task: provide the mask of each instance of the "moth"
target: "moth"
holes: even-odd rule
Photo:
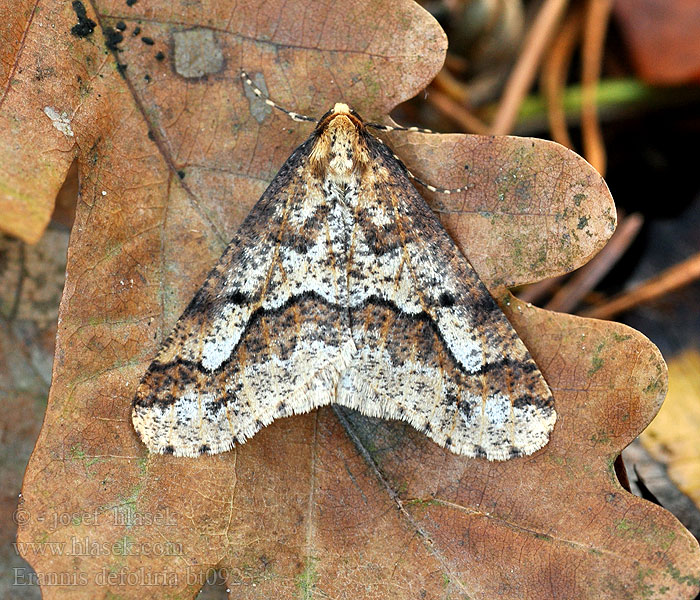
[[[557,418],[551,392],[532,357],[472,267],[453,242],[412,183],[405,166],[369,128],[390,129],[366,123],[344,103],[338,103],[319,120],[311,136],[291,154],[244,222],[178,321],[140,382],[133,404],[132,424],[150,451],[185,456],[220,453],[243,443],[271,421],[331,404],[352,408],[367,416],[406,421],[440,445],[457,454],[499,461],[530,454],[545,446]]]

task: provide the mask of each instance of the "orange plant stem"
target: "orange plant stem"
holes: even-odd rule
[[[426,98],[428,102],[444,115],[459,125],[462,130],[466,132],[484,134],[488,134],[488,128],[483,122],[446,94],[435,89],[432,89]]]
[[[561,29],[553,42],[551,50],[544,60],[541,78],[541,86],[547,102],[547,113],[552,139],[572,149],[573,145],[568,132],[562,98],[573,53],[580,37],[582,24],[582,15],[578,9],[568,14]]]
[[[603,176],[606,168],[606,153],[597,113],[597,103],[596,94],[600,76],[605,39],[613,0],[589,0],[584,21],[582,52],[582,97],[581,120],[584,156]]]

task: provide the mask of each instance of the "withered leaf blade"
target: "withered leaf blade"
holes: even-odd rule
[[[387,422],[346,428],[328,408],[275,422],[234,452],[191,460],[148,455],[130,425],[130,402],[140,376],[229,239],[290,152],[311,131],[269,112],[231,83],[240,60],[286,106],[307,114],[342,99],[373,122],[421,89],[441,67],[445,35],[413,2],[367,2],[325,14],[319,4],[246,6],[216,3],[202,26],[200,6],[138,2],[112,9],[86,4],[87,17],[104,27],[126,22],[117,60],[128,66],[121,77],[114,54],[105,55],[101,30],[78,40],[69,32],[78,20],[70,3],[40,3],[26,25],[22,52],[9,61],[22,84],[9,86],[0,113],[14,125],[0,128],[0,150],[5,157],[21,138],[29,149],[66,139],[42,110],[49,105],[72,116],[82,195],[72,235],[50,398],[40,437],[25,476],[22,507],[32,515],[17,534],[26,557],[38,573],[84,573],[86,585],[45,585],[45,598],[143,597],[144,583],[152,597],[194,597],[211,566],[221,567],[234,594],[244,599],[322,594],[362,598],[479,597],[497,589],[503,598],[567,596],[573,589],[578,598],[636,597],[652,589],[658,598],[692,598],[697,591],[700,560],[697,544],[670,514],[620,490],[609,467],[615,454],[652,418],[665,388],[664,364],[649,342],[624,327],[536,311],[512,302],[508,316],[554,390],[559,420],[548,446],[537,455],[497,464],[457,457],[406,426],[397,437]],[[547,276],[547,264],[575,266],[609,235],[614,209],[602,180],[562,151],[555,166],[524,161],[523,143],[507,138],[482,147],[466,138],[406,135],[391,145],[420,177],[445,187],[459,186],[468,162],[475,175],[448,228],[505,311],[509,300],[493,284]],[[214,51],[202,64],[211,72],[201,77],[172,61],[177,51],[198,47],[191,38],[174,37],[185,22],[188,29],[214,31],[198,37],[206,49],[218,44],[226,60],[218,62]],[[92,552],[40,553],[48,541],[64,545],[87,538]],[[18,177],[31,173],[48,155],[28,151]],[[48,79],[33,80],[37,62],[55,69]],[[489,262],[480,257],[482,240],[488,240]],[[409,150],[420,147],[420,165],[413,164]],[[132,34],[138,25],[152,46]],[[447,177],[442,162],[460,167]]]

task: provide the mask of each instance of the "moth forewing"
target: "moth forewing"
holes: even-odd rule
[[[333,403],[352,408],[368,416],[404,420],[453,453],[499,461],[533,453],[545,445],[556,420],[551,391],[526,348],[475,272],[413,186],[405,167],[386,145],[371,134],[358,115],[345,104],[337,104],[318,123],[312,135],[288,159],[247,218],[162,347],[140,383],[133,405],[133,424],[150,451],[185,456],[222,452],[242,443],[273,420]]]

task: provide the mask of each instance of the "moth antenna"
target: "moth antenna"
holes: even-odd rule
[[[366,127],[370,127],[375,129],[379,131],[389,132],[394,131],[400,131],[415,132],[431,134],[436,134],[437,132],[429,129],[412,126],[413,127],[392,126],[384,125],[376,123],[371,122],[365,124]]]
[[[292,120],[300,122],[309,122],[316,123],[317,119],[288,110],[279,105],[265,96],[248,75],[245,71],[241,70],[240,75],[242,79],[250,88],[256,96],[264,100],[267,105],[279,110],[289,116]]]
[[[399,156],[393,154],[394,158],[399,161],[406,171],[408,177],[428,190],[435,193],[439,193],[447,195],[460,193],[468,190],[472,186],[467,185],[457,188],[440,188],[427,183],[416,176],[408,169]],[[383,141],[379,138],[374,138],[385,145]],[[421,131],[429,131],[427,130],[418,130]]]
[[[427,183],[423,181],[419,178],[414,175],[410,170],[406,169],[408,176],[414,181],[424,187],[428,190],[432,192],[439,193],[447,195],[460,193],[468,190],[471,186],[467,185],[457,188],[439,188]]]

